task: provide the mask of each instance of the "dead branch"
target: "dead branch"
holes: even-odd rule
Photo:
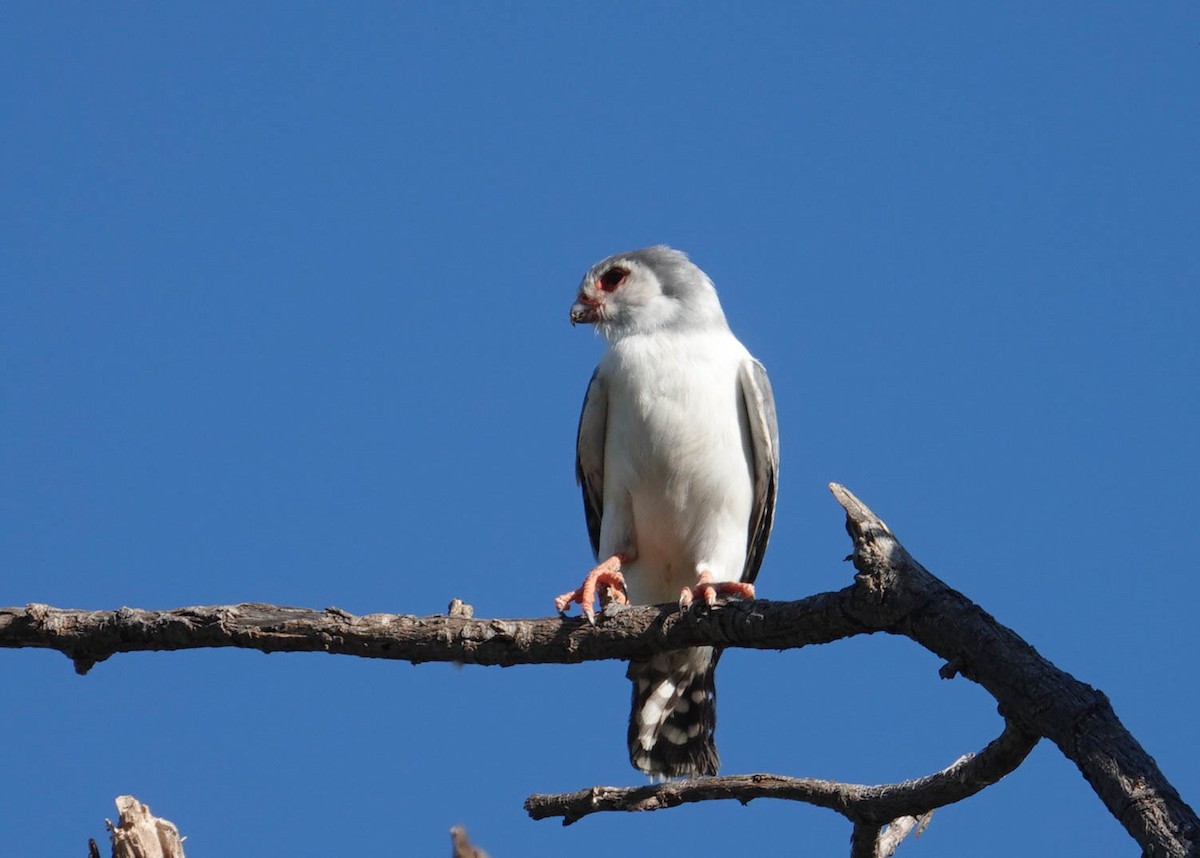
[[[1019,636],[917,564],[882,521],[843,486],[832,484],[830,488],[845,511],[857,573],[852,587],[791,602],[753,601],[680,612],[673,606],[610,609],[594,627],[578,619],[474,619],[464,605],[441,617],[377,614],[357,617],[334,608],[322,611],[257,604],[176,609],[172,611],[71,611],[40,605],[0,609],[0,647],[52,648],[67,655],[81,674],[117,652],[234,646],[264,651],[309,651],[406,660],[506,665],[646,657],[660,651],[700,645],[779,649],[825,643],[858,634],[884,632],[908,637],[947,660],[942,676],[959,674],[984,686],[995,698],[1006,721],[1025,734],[1049,738],[1077,766],[1109,810],[1150,856],[1200,855],[1200,820],[1117,718],[1106,696],[1052,665]],[[881,842],[878,819],[860,826],[855,838]]]
[[[580,618],[478,619],[467,616],[467,605],[448,615],[416,616],[377,613],[358,617],[336,608],[318,610],[253,603],[224,606],[200,606],[158,611],[123,608],[112,612],[63,609],[38,604],[0,609],[0,648],[35,647],[58,650],[71,659],[80,675],[116,653],[220,647],[239,647],[268,652],[318,652],[414,662],[446,662],[504,666],[645,657],[660,651],[705,644],[778,649],[828,642],[868,631],[849,614],[855,601],[853,588],[790,602],[731,603],[681,614],[676,606],[612,607],[594,627]]]
[[[884,826],[873,823],[855,823],[851,839],[851,858],[892,858],[899,844],[914,830],[919,838],[934,811],[930,810],[920,817],[908,816],[901,817]]]
[[[184,858],[182,842],[178,829],[173,823],[153,816],[149,807],[132,796],[122,795],[115,800],[119,815],[118,822],[114,825],[110,820],[106,820],[112,844],[112,858]]]
[[[461,826],[454,826],[450,830],[452,845],[452,858],[490,858],[488,853],[471,842],[465,829]]]
[[[869,786],[766,774],[698,778],[631,788],[595,787],[568,794],[536,794],[527,799],[524,807],[533,819],[561,817],[566,826],[591,813],[613,811],[653,811],[699,801],[734,799],[744,804],[759,797],[798,801],[834,810],[856,824],[877,828],[905,816],[919,817],[936,808],[967,798],[1016,769],[1036,744],[1039,739],[1008,722],[1003,733],[978,754],[964,756],[942,771],[903,783]]]
[[[996,698],[1001,714],[1028,732],[1050,739],[1079,769],[1106,806],[1143,849],[1146,856],[1200,855],[1200,820],[1164,776],[1153,759],[1119,721],[1106,695],[1054,666],[1023,639],[966,598],[940,581],[910,556],[883,521],[842,485],[830,484],[830,488],[847,513],[846,528],[854,543],[853,561],[864,597],[892,610],[901,602],[903,609],[884,631],[904,635],[947,660],[950,670],[982,685]]]

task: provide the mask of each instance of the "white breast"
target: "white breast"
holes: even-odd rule
[[[752,462],[746,421],[739,391],[738,368],[750,355],[730,332],[709,332],[626,337],[611,348],[599,367],[609,385],[609,408],[605,451],[604,508],[601,535],[601,556],[621,549],[610,542],[632,532],[637,559],[624,567],[629,595],[636,604],[677,600],[681,588],[695,584],[699,571],[709,571],[715,581],[739,581],[744,566],[753,490]]]

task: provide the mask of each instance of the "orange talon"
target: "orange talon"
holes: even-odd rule
[[[601,608],[611,600],[615,600],[620,604],[628,604],[625,588],[624,578],[620,570],[622,563],[622,555],[614,555],[590,571],[579,588],[559,596],[555,598],[555,607],[560,614],[565,612],[572,603],[580,603],[582,615],[591,623],[595,622],[593,604],[596,600],[598,587],[603,587],[600,591]]]
[[[679,604],[681,611],[689,608],[697,597],[709,606],[715,605],[718,596],[742,598],[751,600],[755,598],[755,591],[752,584],[745,582],[712,582],[710,572],[700,574],[697,585],[683,588],[680,595]]]

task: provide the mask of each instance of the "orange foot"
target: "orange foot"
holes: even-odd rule
[[[754,599],[755,591],[752,584],[744,582],[712,582],[711,573],[705,572],[699,576],[698,584],[692,587],[685,587],[681,592],[679,600],[680,609],[685,610],[689,608],[695,599],[700,599],[709,606],[715,605],[718,595],[740,597],[738,598]]]
[[[628,604],[628,599],[626,595],[624,578],[620,570],[623,560],[622,555],[614,555],[590,571],[579,589],[555,597],[555,607],[559,613],[564,613],[572,603],[580,603],[582,615],[591,623],[595,624],[593,604],[596,599],[598,586],[604,587],[600,592],[600,601],[602,609],[610,600],[615,600],[620,604]]]

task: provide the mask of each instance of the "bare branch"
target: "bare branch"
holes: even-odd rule
[[[115,801],[119,815],[118,822],[114,825],[110,820],[106,820],[112,842],[113,858],[184,858],[182,840],[177,827],[169,821],[153,816],[149,807],[130,795],[121,795]]]
[[[157,611],[124,608],[114,611],[66,610],[38,604],[0,609],[0,648],[37,647],[58,650],[72,659],[81,675],[115,653],[237,646],[267,652],[317,652],[422,662],[448,662],[503,666],[646,657],[660,651],[700,645],[742,646],[766,649],[778,649],[832,641],[867,631],[848,613],[855,600],[852,588],[792,602],[737,602],[680,613],[677,606],[612,607],[595,627],[580,618],[475,619],[461,602],[451,615],[415,616],[377,613],[358,617],[336,608],[321,610],[253,603],[225,606],[206,606]]]
[[[465,829],[460,826],[454,826],[450,830],[452,845],[452,858],[490,858],[488,853],[471,842]]]
[[[920,817],[904,816],[894,820],[878,833],[874,851],[874,858],[891,858],[902,841],[915,830],[918,837],[924,830],[933,811],[931,810]]]
[[[959,674],[982,685],[997,699],[1002,716],[1026,734],[1050,738],[1077,766],[1112,813],[1150,856],[1182,856],[1200,853],[1200,820],[1116,717],[1106,696],[1049,663],[1020,637],[917,563],[876,515],[844,487],[832,483],[831,490],[846,511],[846,527],[854,543],[855,585],[792,602],[737,602],[680,613],[674,606],[634,607],[608,611],[595,627],[577,619],[474,619],[465,605],[442,617],[376,614],[360,617],[332,608],[321,611],[256,604],[176,609],[172,611],[66,611],[42,605],[0,609],[0,647],[43,647],[64,652],[82,673],[117,652],[235,646],[263,651],[316,651],[365,657],[503,665],[639,658],[666,650],[702,645],[779,649],[829,642],[857,634],[883,632],[906,636],[945,659],[944,677]]]
[[[765,774],[699,778],[631,788],[594,787],[573,793],[529,796],[524,807],[533,819],[561,817],[565,826],[595,812],[660,810],[686,803],[730,798],[744,804],[759,797],[798,801],[834,810],[853,822],[877,828],[902,816],[920,816],[933,809],[964,799],[1004,777],[1020,765],[1039,739],[1007,723],[1004,732],[977,755],[966,755],[942,771],[904,783],[869,786],[806,778],[795,778]]]
[[[946,673],[958,673],[982,685],[997,699],[1001,713],[1027,731],[1050,739],[1080,770],[1113,815],[1150,856],[1200,855],[1200,820],[1160,771],[1158,766],[1120,722],[1104,694],[1054,666],[1025,641],[958,592],[945,585],[911,557],[883,522],[845,487],[831,483],[830,488],[847,513],[846,528],[855,545],[853,559],[866,597],[882,605],[905,605],[901,615],[884,630],[906,636],[947,660]]]
[[[856,823],[852,828],[850,858],[877,858],[877,847],[882,831],[882,826],[874,823]]]

